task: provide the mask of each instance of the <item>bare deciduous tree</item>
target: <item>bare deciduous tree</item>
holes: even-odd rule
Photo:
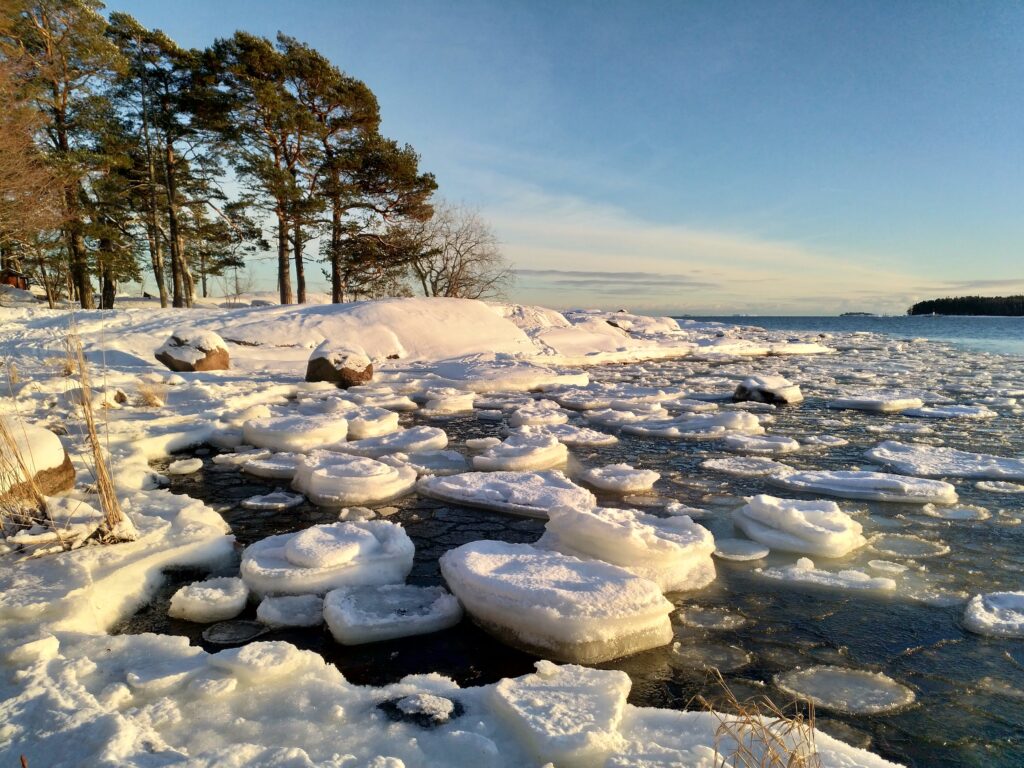
[[[475,211],[448,203],[435,204],[434,216],[425,222],[414,224],[406,235],[414,241],[417,255],[411,262],[411,270],[424,295],[480,299],[501,297],[514,278],[514,272],[500,252],[499,243],[485,220]]]

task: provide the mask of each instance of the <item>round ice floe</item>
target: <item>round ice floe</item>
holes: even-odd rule
[[[652,470],[636,469],[629,464],[621,463],[586,469],[580,473],[579,479],[591,486],[601,490],[619,493],[637,493],[650,490],[660,478],[660,473]]]
[[[924,407],[924,401],[916,397],[897,392],[877,392],[838,398],[828,403],[828,408],[861,410],[884,413],[890,413]]]
[[[710,583],[716,576],[711,554],[715,546],[712,534],[686,516],[661,518],[633,510],[599,508],[581,509],[551,509],[545,533],[537,546],[584,558],[595,558],[622,567],[634,574],[654,581],[666,592],[700,589]]]
[[[396,584],[391,585],[344,588],[330,591],[324,599],[324,618],[335,640],[344,645],[355,645],[435,632],[454,626],[462,619],[462,609],[457,599],[441,587],[424,587]]]
[[[269,627],[259,621],[239,620],[228,620],[213,624],[203,631],[202,636],[204,641],[215,645],[232,646],[247,643],[269,632]]]
[[[323,598],[317,595],[306,594],[304,595],[287,595],[264,598],[257,608],[257,619],[269,627],[308,627],[317,626],[323,623]]]
[[[440,428],[425,426],[418,426],[407,429],[403,429],[381,436],[352,441],[333,446],[333,450],[350,454],[375,458],[394,453],[410,453],[424,451],[444,450],[449,443],[446,433]]]
[[[546,425],[563,424],[568,421],[569,415],[555,402],[551,400],[537,400],[522,406],[513,411],[509,418],[509,426],[516,427],[531,425]]]
[[[818,708],[858,715],[878,714],[903,708],[915,702],[915,694],[911,689],[883,674],[832,666],[817,666],[791,671],[778,676],[775,681],[779,688],[790,695],[811,700]]]
[[[981,506],[965,504],[953,506],[938,506],[931,503],[923,506],[921,511],[927,515],[941,519],[953,521],[981,521],[989,519],[991,515],[987,509]]]
[[[585,561],[556,552],[540,550],[530,545],[478,540],[445,553],[440,560],[442,573],[450,588],[477,623],[504,642],[550,659],[582,664],[593,664],[659,646],[671,641],[672,631],[669,614],[674,607],[664,598],[658,585],[605,562]]]
[[[806,435],[801,438],[804,444],[809,445],[825,447],[839,447],[847,445],[849,442],[847,439],[831,435]]]
[[[462,473],[469,469],[469,463],[464,455],[452,450],[443,450],[441,451],[422,451],[410,453],[397,453],[381,457],[381,461],[390,465],[398,467],[407,466],[416,471],[418,475],[449,475]]]
[[[800,449],[800,443],[789,437],[774,435],[753,436],[745,435],[729,435],[722,439],[722,446],[727,450],[745,453],[766,454],[776,454],[791,453]]]
[[[526,516],[547,519],[549,510],[556,507],[590,508],[596,505],[596,499],[591,492],[574,484],[559,471],[551,470],[543,472],[473,472],[443,477],[424,477],[417,483],[417,490],[420,495],[449,502]]]
[[[623,432],[644,436],[678,439],[717,439],[733,434],[760,435],[765,432],[758,417],[754,414],[742,411],[733,411],[724,413],[692,414],[673,419],[653,419],[641,420],[622,425]]]
[[[358,440],[380,436],[392,433],[399,429],[399,413],[382,407],[364,406],[344,411],[344,415],[348,423],[348,440]]]
[[[349,563],[357,558],[373,552],[379,547],[377,539],[370,530],[352,526],[322,525],[313,527],[294,533],[284,545],[284,557],[291,563],[302,568],[318,569],[329,568]]]
[[[203,465],[203,460],[199,457],[195,458],[177,460],[170,463],[167,468],[167,473],[173,475],[185,475],[194,473],[202,469]]]
[[[426,403],[421,412],[426,416],[441,415],[448,415],[473,410],[475,393],[471,391],[467,391],[450,388],[428,389],[424,394]]]
[[[856,499],[924,504],[931,502],[952,504],[959,500],[954,486],[944,481],[922,479],[871,471],[800,471],[769,477],[770,482],[793,491],[809,493],[820,493],[833,496]]]
[[[1024,480],[1024,459],[1002,457],[986,454],[968,452],[946,447],[923,445],[909,445],[894,441],[886,441],[865,453],[870,460],[895,468],[899,472],[922,477],[943,477],[986,478],[1008,480]]]
[[[909,570],[909,566],[899,563],[885,560],[873,559],[868,562],[868,567],[873,571],[891,576],[901,574]]]
[[[767,557],[770,552],[769,548],[757,542],[743,539],[729,538],[717,538],[714,555],[722,559],[737,561],[751,561]]]
[[[733,457],[713,458],[704,460],[700,465],[704,468],[742,477],[768,476],[784,472],[793,472],[792,466],[767,458],[753,456],[755,457]]]
[[[548,469],[563,465],[569,456],[566,447],[553,436],[532,436],[512,434],[500,444],[487,449],[472,459],[473,468],[483,471],[523,471]]]
[[[747,504],[734,513],[734,523],[750,538],[773,549],[829,557],[842,557],[865,543],[861,525],[830,501],[803,501],[783,499],[763,494],[746,498]]]
[[[713,669],[723,672],[730,672],[746,666],[752,662],[753,656],[742,648],[735,646],[690,641],[673,643],[668,659],[671,666],[682,671],[697,671],[702,672]]]
[[[995,418],[998,414],[983,405],[947,405],[935,407],[926,407],[905,411],[904,415],[921,418],[948,419],[964,418],[969,419],[984,419]]]
[[[401,526],[382,520],[371,520],[320,525],[297,533],[280,534],[259,541],[244,549],[240,569],[242,577],[252,590],[262,595],[321,594],[341,586],[398,583],[402,583],[411,569],[415,547]],[[300,534],[306,534],[296,543],[291,543]],[[365,534],[370,534],[374,541],[369,540]]]
[[[722,608],[692,605],[681,608],[676,614],[676,618],[682,625],[695,628],[716,631],[737,630],[748,622],[745,617]]]
[[[261,683],[291,675],[298,670],[311,655],[289,643],[280,641],[254,642],[243,647],[224,650],[210,656],[207,663],[212,667],[232,673],[237,677],[253,683]]]
[[[243,423],[243,438],[246,443],[259,447],[282,452],[292,451],[305,452],[322,446],[345,441],[348,431],[347,419],[334,414],[322,414],[320,415],[292,415],[250,420]]]
[[[978,634],[1001,637],[1024,637],[1024,590],[1014,592],[996,592],[977,595],[968,602],[964,616],[963,623],[966,628]]]
[[[290,508],[302,504],[305,500],[303,496],[298,494],[291,494],[279,491],[268,494],[253,496],[243,501],[242,506],[248,509],[259,510],[281,510]]]
[[[976,488],[983,491],[999,494],[1019,494],[1024,493],[1024,484],[1001,481],[980,481],[975,484]]]
[[[867,573],[853,569],[848,569],[837,571],[828,571],[816,568],[814,562],[808,558],[799,558],[794,565],[755,569],[756,574],[776,580],[835,589],[891,591],[896,589],[896,583],[893,579],[885,577],[871,577]]]
[[[241,466],[242,471],[255,476],[267,479],[276,479],[289,480],[293,478],[298,464],[303,459],[303,454],[295,453],[276,453],[269,456],[254,458],[244,462]]]
[[[560,442],[568,446],[589,447],[599,447],[617,444],[618,440],[616,436],[596,430],[569,424],[555,424],[553,425],[535,425],[519,427],[511,430],[510,434],[519,434],[537,437],[554,437]]]
[[[172,596],[168,612],[168,616],[198,623],[211,623],[234,618],[244,610],[249,596],[249,589],[242,579],[231,577],[222,577],[194,583],[182,587]]]
[[[870,542],[873,549],[878,552],[891,557],[910,558],[932,557],[947,554],[950,550],[949,546],[942,543],[930,541],[915,535],[907,534],[886,534],[876,534]]]
[[[407,466],[393,466],[374,459],[323,451],[314,451],[298,463],[292,484],[295,489],[305,494],[315,505],[333,507],[384,502],[409,493],[414,487],[417,476],[416,470]]]

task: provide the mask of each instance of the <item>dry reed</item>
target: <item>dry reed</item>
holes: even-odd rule
[[[807,710],[805,715],[799,703],[794,703],[789,713],[782,710],[766,696],[758,696],[742,701],[737,700],[718,671],[713,669],[713,675],[725,694],[724,706],[713,707],[702,695],[693,700],[714,715],[720,721],[715,736],[716,765],[720,768],[822,768],[815,741],[815,715],[812,701],[803,702]],[[719,711],[723,708],[732,711]]]

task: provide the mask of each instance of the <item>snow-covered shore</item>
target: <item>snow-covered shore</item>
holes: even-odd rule
[[[523,765],[714,766],[735,746],[717,736],[723,719],[713,714],[636,708],[625,703],[630,681],[623,673],[539,662],[537,674],[466,690],[437,675],[418,675],[379,689],[353,686],[319,656],[280,642],[256,643],[211,655],[169,635],[108,635],[108,629],[151,597],[167,566],[220,567],[236,558],[231,532],[216,512],[200,502],[163,491],[148,461],[193,445],[239,446],[245,422],[267,418],[296,398],[314,400],[335,388],[303,381],[306,360],[322,341],[344,342],[365,351],[377,371],[373,385],[349,390],[354,408],[403,408],[411,400],[445,402],[445,390],[481,395],[559,389],[570,403],[569,388],[588,385],[587,366],[677,357],[699,360],[832,352],[813,338],[748,337],[741,329],[620,313],[574,312],[450,299],[407,299],[334,306],[175,310],[146,308],[74,314],[73,323],[92,367],[97,404],[106,406],[108,445],[120,496],[141,535],[137,542],[29,558],[17,551],[0,557],[0,642],[4,664],[0,687],[0,756],[13,765],[24,754],[31,766],[401,766]],[[63,439],[78,473],[78,484],[68,497],[88,502],[89,472],[74,413],[74,385],[63,373],[63,338],[72,326],[70,313],[22,306],[0,309],[0,354],[13,381],[0,400],[0,415],[69,431]],[[232,361],[228,371],[174,375],[154,361],[153,352],[182,325],[214,332],[227,341]],[[435,728],[389,719],[377,705],[418,695],[456,702],[463,714]],[[690,416],[642,413],[635,392],[608,393],[610,415],[684,433],[695,429]],[[891,763],[818,733],[815,742],[824,766],[885,766]],[[629,412],[615,398],[634,395]]]

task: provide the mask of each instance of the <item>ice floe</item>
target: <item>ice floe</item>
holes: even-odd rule
[[[523,544],[511,544],[495,541],[476,541],[447,552],[440,560],[442,573],[450,589],[477,623],[506,643],[552,659],[578,663],[596,663],[666,644],[672,636],[669,614],[673,608],[654,581],[638,577],[621,568],[595,560],[585,560]]]
[[[861,524],[842,511],[836,503],[829,501],[804,501],[784,499],[763,494],[745,499],[748,503],[733,514],[734,524],[752,539],[772,549],[832,558],[842,557],[866,543]]]
[[[417,491],[422,495],[444,501],[530,517],[547,519],[549,510],[557,507],[588,508],[596,506],[596,499],[591,492],[573,483],[560,471],[551,470],[542,472],[473,472],[443,477],[423,477],[417,484]]]
[[[910,688],[881,673],[833,666],[816,666],[808,668],[793,670],[776,677],[775,683],[782,690],[790,695],[811,700],[818,708],[855,715],[870,715],[902,709],[914,703],[916,696]]]
[[[481,453],[472,457],[471,461],[474,468],[481,471],[533,471],[549,469],[564,465],[568,457],[567,447],[554,436],[512,434],[501,443],[487,448]]]
[[[744,539],[728,538],[716,538],[714,555],[722,559],[742,562],[762,559],[770,554],[770,548],[758,542]]]
[[[955,486],[943,481],[914,478],[880,472],[852,471],[800,471],[772,476],[768,480],[774,484],[793,491],[820,494],[855,499],[925,504],[931,502],[943,504],[954,504],[958,499]]]
[[[344,417],[333,414],[307,415],[298,414],[249,420],[243,424],[243,438],[247,444],[279,452],[307,452],[316,448],[344,441],[348,433],[348,422]]]
[[[385,435],[347,442],[332,446],[332,450],[373,458],[377,458],[392,453],[411,453],[423,451],[444,450],[448,444],[447,434],[441,428],[426,426],[418,426],[407,429],[402,429]]]
[[[953,448],[940,446],[910,445],[894,441],[885,441],[864,454],[871,460],[893,468],[902,473],[925,477],[959,477],[976,479],[1024,480],[1024,459],[1002,457],[986,454],[963,451]]]
[[[318,525],[298,532],[272,536],[250,545],[243,551],[240,570],[245,583],[258,595],[322,594],[343,586],[403,583],[412,566],[414,546],[402,527],[387,521],[372,520]]]
[[[625,494],[649,491],[660,478],[660,473],[652,470],[636,469],[629,464],[621,463],[607,466],[588,468],[579,473],[579,479],[586,484],[600,490]]]
[[[836,571],[828,571],[816,568],[814,562],[810,559],[805,557],[797,560],[796,564],[754,570],[760,575],[776,580],[839,589],[890,591],[895,590],[897,585],[893,579],[884,577],[872,577],[862,571],[847,569]]]
[[[710,532],[685,515],[662,518],[634,510],[605,508],[579,509],[560,508],[551,510],[544,535],[536,545],[583,558],[595,558],[621,567],[636,575],[653,580],[666,592],[701,589],[715,579],[715,568],[711,558],[716,543]]]
[[[803,401],[803,395],[798,385],[781,376],[759,375],[746,378],[737,387],[733,397],[734,401],[750,401],[774,404],[795,404]]]
[[[323,623],[323,598],[315,594],[299,594],[264,597],[257,607],[257,619],[264,624],[272,628],[291,627],[315,627]]]
[[[1024,637],[1024,590],[1013,592],[993,592],[974,596],[968,603],[965,610],[963,621],[965,627],[974,633],[996,637]]]
[[[925,405],[921,398],[898,392],[874,392],[836,398],[828,403],[828,407],[838,409],[847,409],[867,411],[882,413],[892,413],[921,408]]]
[[[324,599],[323,614],[328,627],[335,640],[344,645],[355,645],[435,632],[454,626],[462,619],[462,609],[457,599],[441,587],[423,587],[400,584],[348,587],[329,591]]]
[[[325,451],[314,451],[302,459],[297,466],[292,483],[293,488],[305,494],[310,501],[319,506],[337,507],[386,502],[413,491],[417,477],[417,470],[405,465],[393,466],[377,460],[361,456],[353,456]]]
[[[249,597],[249,589],[241,579],[233,577],[220,577],[190,584],[182,587],[172,596],[168,613],[171,617],[199,623],[211,623],[234,618],[244,610]]]
[[[723,413],[693,414],[671,419],[647,419],[635,421],[621,425],[623,432],[643,436],[682,439],[714,439],[736,434],[747,435],[761,435],[765,431],[757,415],[741,411]]]
[[[556,424],[554,425],[536,425],[519,427],[511,430],[510,434],[518,434],[536,437],[553,437],[569,447],[599,447],[613,445],[619,441],[617,436],[585,427],[577,426],[573,424]]]

